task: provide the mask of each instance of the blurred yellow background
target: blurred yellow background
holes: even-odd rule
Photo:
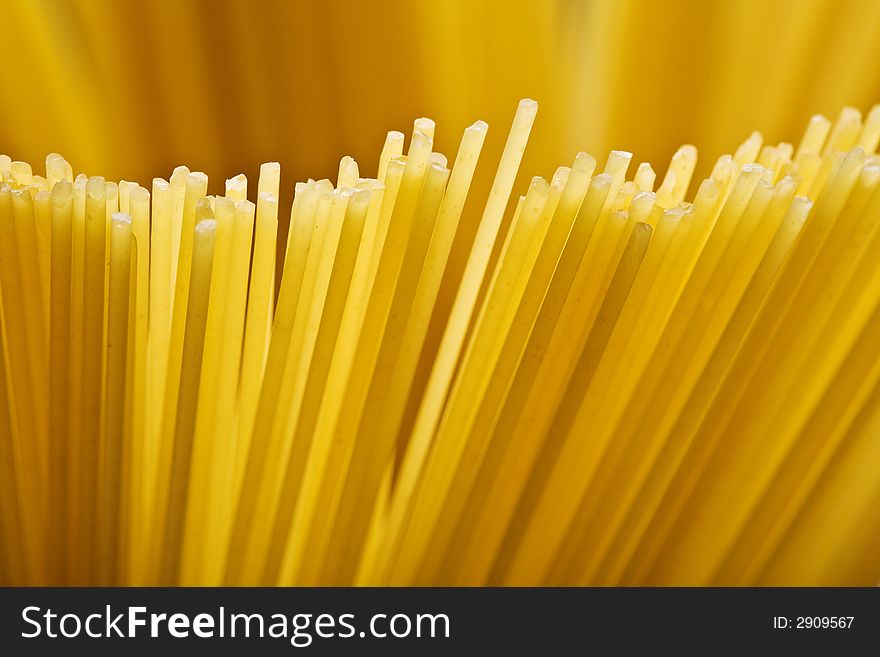
[[[408,130],[413,119],[426,114],[438,122],[437,150],[453,155],[463,128],[480,117],[492,126],[476,187],[492,175],[517,99],[530,95],[542,107],[520,176],[549,175],[559,163],[569,164],[578,150],[594,152],[600,164],[611,147],[636,152],[636,162],[649,160],[662,175],[669,157],[681,143],[694,143],[704,156],[696,175],[758,128],[772,141],[796,141],[811,113],[835,115],[844,103],[865,110],[880,97],[880,3],[875,0],[569,0],[301,1],[156,0],[141,3],[99,0],[32,0],[5,4],[0,25],[0,53],[4,61],[4,99],[0,106],[0,152],[37,164],[49,151],[61,152],[79,171],[147,183],[155,176],[167,176],[178,163],[209,173],[211,192],[222,192],[222,180],[242,171],[254,180],[261,161],[281,161],[287,202],[294,180],[334,176],[340,156],[351,153],[371,176],[386,130]]]

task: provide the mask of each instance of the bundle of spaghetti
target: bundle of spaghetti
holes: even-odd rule
[[[211,196],[207,175],[181,167],[146,187],[79,174],[57,153],[47,156],[44,177],[25,164],[0,155],[0,580],[7,584],[313,585],[868,584],[878,581],[880,407],[880,105],[866,115],[846,107],[835,122],[813,116],[799,144],[766,144],[759,132],[719,159],[689,197],[698,154],[689,144],[676,151],[660,183],[648,162],[632,168],[632,153],[612,150],[602,168],[585,152],[511,198],[537,110],[534,100],[518,106],[487,198],[469,194],[489,126],[480,120],[465,130],[452,163],[434,148],[435,122],[420,117],[410,133],[388,132],[374,178],[364,177],[355,159],[343,156],[335,178],[296,183],[287,235],[280,234],[280,165],[263,164],[256,189],[239,173]],[[466,206],[483,208],[474,231],[465,227]],[[281,246],[280,279],[276,282],[276,244]]]

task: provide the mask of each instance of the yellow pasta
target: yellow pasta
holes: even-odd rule
[[[487,196],[475,182],[488,127],[482,120],[465,129],[454,159],[439,152],[443,126],[418,117],[410,134],[387,132],[374,178],[346,154],[330,179],[300,181],[289,200],[278,162],[263,163],[256,186],[242,173],[217,183],[183,166],[145,186],[79,174],[57,153],[46,156],[44,177],[26,163],[0,156],[0,580],[3,584],[204,585],[624,585],[875,584],[880,579],[877,457],[880,452],[880,163],[880,108],[811,119],[799,144],[768,142],[758,131],[703,168],[690,144],[674,152],[662,176],[628,151],[612,150],[602,164],[583,151],[547,179],[537,176],[511,199],[537,112],[536,101],[520,102]]]
[[[206,330],[215,246],[219,224],[210,218],[207,211],[202,211],[195,223],[194,237],[191,241],[191,263],[188,290],[191,294],[186,313],[186,330],[183,336],[179,402],[175,407],[173,451],[170,457],[167,492],[158,499],[167,501],[168,509],[161,516],[165,523],[158,570],[158,581],[166,584],[178,582],[181,557],[186,506],[184,502],[191,484],[190,472],[194,453],[193,444],[197,418],[199,383],[203,358],[202,346]]]
[[[125,553],[119,549],[122,518],[129,514],[122,498],[124,463],[128,461],[126,454],[131,442],[126,427],[126,371],[128,367],[129,335],[129,311],[133,249],[132,220],[127,214],[113,213],[110,231],[110,258],[105,366],[106,370],[106,393],[104,403],[104,424],[100,454],[102,478],[99,482],[100,497],[98,502],[99,528],[100,581],[106,585],[120,582],[126,559]]]

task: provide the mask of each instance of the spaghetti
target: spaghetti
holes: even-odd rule
[[[660,183],[647,162],[631,173],[632,154],[613,150],[600,172],[593,157],[581,152],[548,181],[536,176],[519,199],[510,199],[538,106],[520,102],[475,234],[460,227],[488,126],[480,121],[465,130],[453,163],[434,149],[434,122],[418,118],[407,147],[402,132],[388,132],[373,179],[350,156],[341,159],[336,180],[297,183],[287,236],[278,235],[280,166],[264,163],[255,188],[241,173],[225,181],[223,196],[208,196],[208,177],[183,167],[146,187],[79,175],[59,154],[48,155],[43,178],[27,164],[0,156],[0,578],[5,584],[331,585],[512,584],[873,584],[880,578],[877,556],[880,430],[880,158],[880,106],[867,115],[846,107],[835,122],[814,116],[798,146],[765,144],[758,132],[716,163],[688,200],[698,154],[692,145],[678,150]],[[286,244],[276,291],[276,243]],[[450,274],[453,261],[464,263],[460,278]]]

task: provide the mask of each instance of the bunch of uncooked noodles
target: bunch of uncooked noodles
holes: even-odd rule
[[[208,195],[208,177],[182,166],[150,187],[78,175],[59,154],[47,157],[44,176],[2,155],[0,201],[0,580],[14,584],[868,584],[880,578],[876,549],[880,529],[880,164],[880,111],[843,110],[835,123],[816,115],[798,145],[765,143],[758,132],[716,161],[707,180],[692,183],[697,150],[685,145],[673,157],[662,179],[626,152],[612,151],[602,167],[586,152],[510,199],[538,105],[524,99],[516,112],[491,190],[485,198],[467,198],[488,125],[480,121],[466,129],[454,159],[433,151],[434,122],[416,119],[411,136],[389,132],[376,170],[367,177],[350,156],[341,160],[337,179],[297,183],[292,205],[279,200],[279,165],[263,164],[256,189],[241,174],[226,181],[223,195]],[[463,231],[459,221],[466,199],[484,208],[476,231]],[[278,234],[278,212],[290,205],[289,231]],[[276,243],[284,261],[276,286]]]

